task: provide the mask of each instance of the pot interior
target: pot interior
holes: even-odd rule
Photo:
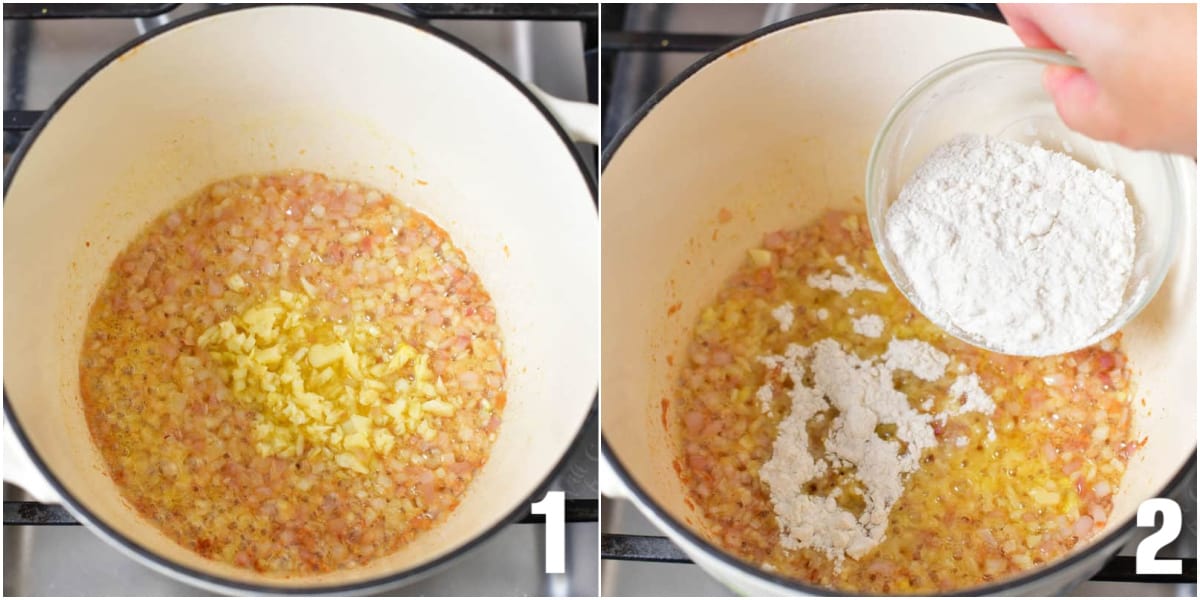
[[[663,402],[670,399],[678,368],[667,359],[686,357],[686,346],[699,313],[767,231],[804,226],[830,207],[862,212],[866,163],[873,139],[891,106],[910,85],[939,65],[967,53],[1019,44],[1007,26],[970,17],[922,10],[883,10],[843,14],[789,27],[756,39],[708,63],[649,110],[613,153],[603,173],[603,340],[604,437],[632,483],[677,523],[702,535],[701,517],[683,501],[685,491],[671,464],[677,454],[667,430]],[[1195,450],[1195,375],[1194,197],[1185,199],[1188,211],[1187,239],[1163,288],[1147,309],[1125,329],[1124,345],[1136,374],[1137,397],[1147,401],[1136,409],[1135,429],[1148,443],[1131,461],[1108,524],[1109,531],[1129,521],[1141,500],[1161,491]],[[1180,161],[1180,178],[1190,190],[1195,166]],[[728,209],[734,217],[727,223],[718,222],[720,209]]]
[[[10,408],[33,449],[69,494],[95,518],[137,545],[176,564],[235,583],[301,586],[353,584],[418,568],[469,543],[524,504],[566,452],[588,413],[597,383],[598,224],[587,179],[566,142],[534,103],[504,76],[454,43],[413,26],[364,12],[315,6],[274,6],[235,10],[177,26],[131,49],[99,71],[60,107],[9,176],[5,212],[5,385]],[[434,218],[463,250],[494,300],[506,344],[509,400],[491,457],[450,519],[395,554],[353,570],[279,581],[206,560],[165,538],[123,502],[92,443],[79,401],[78,360],[87,313],[112,260],[149,221],[172,205],[220,178],[300,168],[358,181],[391,194]]]

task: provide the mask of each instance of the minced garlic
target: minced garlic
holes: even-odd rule
[[[398,436],[414,433],[428,440],[437,434],[431,418],[453,416],[456,409],[453,399],[443,397],[445,388],[429,368],[429,355],[402,343],[389,355],[380,355],[374,328],[350,328],[308,316],[309,295],[284,291],[278,295],[206,330],[197,341],[222,368],[222,374],[236,401],[257,413],[254,431],[257,452],[264,456],[292,457],[321,454],[333,457],[337,465],[365,474],[376,457],[389,454]],[[310,340],[339,339],[331,343],[315,343]]]

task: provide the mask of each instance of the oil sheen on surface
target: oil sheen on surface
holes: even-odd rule
[[[698,319],[671,401],[671,429],[677,445],[677,467],[705,534],[713,543],[740,558],[791,578],[839,590],[870,593],[916,593],[955,590],[996,581],[1053,560],[1094,535],[1105,523],[1130,454],[1139,446],[1131,437],[1130,375],[1118,334],[1093,347],[1062,356],[1027,358],[988,353],[949,337],[923,317],[895,290],[875,253],[864,215],[831,211],[802,230],[769,232]],[[905,477],[903,493],[890,512],[885,538],[858,559],[846,558],[839,568],[824,554],[810,549],[784,550],[769,488],[758,472],[771,459],[779,425],[790,405],[776,397],[768,413],[754,395],[769,375],[758,356],[783,354],[788,344],[811,345],[825,338],[837,341],[844,350],[865,359],[881,356],[893,338],[923,340],[951,358],[945,376],[932,383],[897,372],[894,382],[915,409],[931,397],[936,405],[945,405],[952,374],[973,372],[996,406],[993,414],[966,413],[933,425],[938,444],[923,453],[918,469]],[[869,280],[886,283],[884,292],[860,289],[846,295],[809,286],[808,276],[844,272],[838,258]],[[844,510],[862,512],[851,472],[817,483],[807,493],[835,494]],[[794,320],[784,331],[775,311],[786,302],[794,306]],[[863,326],[867,315],[882,317],[883,332]],[[814,418],[807,430],[812,440],[826,433]],[[883,425],[875,433],[885,439],[892,433]]]

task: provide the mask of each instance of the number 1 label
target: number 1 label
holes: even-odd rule
[[[1137,527],[1154,527],[1157,513],[1163,513],[1163,523],[1161,529],[1148,536],[1138,544],[1136,552],[1135,570],[1136,574],[1175,575],[1182,574],[1182,561],[1177,559],[1160,559],[1155,556],[1162,548],[1176,539],[1181,531],[1182,519],[1180,507],[1174,500],[1163,498],[1152,498],[1140,504],[1137,514]]]
[[[545,573],[552,574],[560,574],[565,572],[565,518],[564,514],[565,494],[561,491],[551,491],[540,501],[532,504],[531,513],[545,516]]]

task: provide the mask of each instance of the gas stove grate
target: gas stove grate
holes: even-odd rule
[[[178,3],[149,4],[86,4],[56,3],[32,3],[28,4],[6,4],[3,8],[3,19],[67,19],[90,18],[147,18],[156,17],[169,12],[178,6]]]
[[[63,506],[56,504],[47,504],[31,501],[3,501],[3,525],[38,526],[65,526],[82,525]],[[577,523],[596,522],[598,518],[598,501],[593,499],[566,499],[564,503],[564,518],[566,523]],[[545,515],[528,513],[514,523],[523,524],[545,524]]]
[[[583,49],[588,101],[597,102],[598,37],[597,28],[598,9],[596,4],[444,4],[402,3],[396,5],[396,12],[415,16],[422,19],[475,20],[578,21],[583,29]],[[58,19],[119,18],[142,19],[163,16],[180,5],[176,4],[5,4],[3,8],[3,20],[28,21],[38,19]],[[19,105],[10,110],[7,97],[3,113],[4,154],[14,152],[25,133],[35,125],[44,111],[24,110]],[[23,65],[17,63],[15,71],[6,72],[8,79],[23,81]],[[14,35],[23,35],[18,29]]]
[[[663,51],[708,53],[739,39],[738,36],[715,34],[620,31],[606,31],[602,33],[601,44],[602,52],[614,53],[628,51]]]
[[[640,71],[640,66],[622,68],[621,61],[628,60],[639,66],[637,59],[640,53],[675,52],[705,54],[723,47],[737,40],[740,36],[724,34],[684,33],[659,30],[649,31],[635,31],[627,27],[630,6],[623,4],[604,4],[601,9],[600,60],[602,127],[602,143],[605,147],[632,115],[641,101],[650,96],[657,86],[652,76],[631,76],[630,71]],[[624,78],[617,75],[624,72]]]
[[[688,564],[692,562],[683,551],[668,538],[660,536],[614,534],[606,533],[601,535],[601,559],[680,564]],[[1155,575],[1137,574],[1135,568],[1135,557],[1127,556],[1115,556],[1103,566],[1101,570],[1091,577],[1091,581],[1133,583],[1195,584],[1197,580],[1197,558],[1182,558],[1182,573],[1178,575]]]
[[[664,30],[660,19],[648,30],[635,30],[629,27],[630,11],[639,9],[623,3],[610,3],[601,6],[601,21],[602,29],[600,43],[601,62],[600,67],[602,102],[602,143],[605,147],[632,116],[640,104],[659,87],[653,78],[643,73],[635,73],[642,76],[628,77],[630,71],[640,72],[647,67],[638,61],[640,52],[673,52],[707,54],[734,42],[743,36],[720,33],[684,33]],[[928,9],[950,6],[973,11],[986,18],[998,21],[1002,18],[995,4],[968,3],[951,5],[937,4],[922,6]],[[623,69],[620,65],[621,60],[629,60],[634,66]]]

